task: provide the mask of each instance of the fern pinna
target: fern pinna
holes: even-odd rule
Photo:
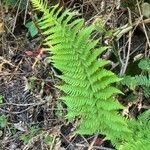
[[[106,135],[106,139],[111,139],[113,143],[118,144],[130,136],[130,130],[128,129],[126,120],[117,112],[124,107],[114,98],[114,94],[122,93],[120,91],[111,85],[111,84],[119,81],[120,79],[113,73],[103,68],[109,62],[102,59],[97,59],[99,55],[108,48],[104,47],[96,48],[97,44],[99,40],[93,40],[90,38],[91,34],[94,29],[92,25],[88,27],[83,27],[84,23],[84,19],[74,19],[75,13],[70,11],[71,10],[66,10],[62,12],[62,8],[58,8],[58,6],[48,8],[47,4],[42,0],[32,0],[32,3],[35,9],[43,12],[43,17],[39,21],[39,25],[45,37],[44,44],[50,46],[49,50],[52,54],[51,58],[53,62],[55,67],[59,69],[63,74],[59,76],[64,82],[64,84],[57,87],[65,93],[65,96],[61,98],[67,106],[68,110],[67,118],[71,119],[76,117],[80,118],[79,128],[78,128],[77,132],[81,134],[85,134],[102,133]]]

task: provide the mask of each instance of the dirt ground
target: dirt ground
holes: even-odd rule
[[[65,120],[66,106],[57,99],[63,94],[55,88],[55,85],[63,82],[55,76],[60,73],[51,63],[49,57],[49,53],[45,51],[42,45],[42,37],[39,33],[32,37],[28,27],[27,28],[26,23],[32,21],[35,15],[30,3],[29,0],[24,0],[23,3],[17,0],[15,5],[6,5],[5,1],[0,1],[0,97],[1,95],[0,102],[0,128],[0,150],[112,150],[114,149],[110,142],[111,141],[103,141],[103,135],[81,136],[75,134],[76,121],[69,123]],[[98,18],[102,18],[105,23],[106,30],[115,30],[129,23],[133,24],[141,16],[132,9],[124,6],[120,5],[120,1],[114,0],[60,0],[59,3],[63,6],[79,12],[80,16],[84,18],[87,25],[93,23]],[[112,65],[108,68],[120,75],[130,72],[131,68],[126,66],[126,60],[129,65],[136,56],[148,55],[146,49],[149,42],[142,27],[142,22],[141,25],[134,25],[132,29],[123,33],[119,39],[115,37],[107,38],[106,36],[103,40],[103,44],[110,45],[117,51],[118,59],[113,56],[111,50],[105,57],[112,60]],[[136,114],[138,112],[137,108],[139,103],[138,102],[130,107],[132,113]],[[54,1],[49,3],[54,6]],[[149,101],[145,104],[149,107]],[[126,0],[122,1],[126,4]],[[149,36],[149,31],[146,32]]]

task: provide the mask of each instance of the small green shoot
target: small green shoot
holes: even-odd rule
[[[28,132],[21,135],[20,138],[22,140],[24,144],[28,144],[29,141],[34,137],[39,134],[39,130],[40,132],[39,128],[33,127],[32,126]]]
[[[1,129],[6,127],[8,123],[7,118],[5,115],[1,115],[0,118],[0,127]]]
[[[3,102],[3,97],[4,96],[0,95],[0,104],[4,103]]]
[[[51,145],[53,142],[53,137],[51,135],[47,135],[47,133],[44,137],[44,143],[47,145]]]

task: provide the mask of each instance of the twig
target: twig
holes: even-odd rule
[[[132,31],[129,31],[129,38],[128,42],[129,40],[128,45],[128,49],[125,63],[124,63],[120,73],[121,76],[124,75],[125,71],[126,71],[129,59],[130,55],[131,45],[132,35]],[[129,17],[129,23],[132,27],[132,22],[131,13],[130,9],[128,7]]]
[[[92,147],[98,150],[114,150],[114,149],[101,146],[94,146]],[[84,144],[80,144],[78,143],[76,144],[75,145],[75,146],[79,147],[83,147],[86,148],[88,147]]]
[[[26,75],[26,73],[16,73],[18,72],[14,73],[7,73],[9,72],[5,73],[3,72],[2,74],[0,71],[0,76],[9,76],[13,74],[14,75]]]
[[[0,111],[6,113],[11,114],[15,114],[15,115],[23,113],[32,108],[31,106],[26,109],[19,112],[13,112],[6,110],[5,110],[1,108],[0,107]]]
[[[22,0],[20,0],[16,14],[13,26],[12,31],[13,34],[15,27],[17,19],[19,12],[19,11],[21,4]]]
[[[129,32],[129,31],[133,29],[133,27],[143,24],[143,23],[146,24],[150,23],[150,18],[143,20],[141,17],[137,20],[139,21],[134,21],[136,22],[132,23],[132,25],[126,24],[125,25],[121,27],[116,29],[117,30],[114,30],[113,36],[117,37],[116,41],[117,40],[118,41],[124,34]]]
[[[92,150],[95,142],[97,140],[98,134],[96,134],[91,144],[89,145],[88,150]]]
[[[19,112],[13,112],[6,110],[5,110],[1,108],[0,107],[0,111],[11,114],[19,114],[23,113],[27,111],[33,107],[37,106],[42,105],[48,102],[49,101],[44,101],[40,103],[33,103],[32,105],[30,104],[31,105],[25,104],[18,104],[10,103],[10,104],[11,105],[22,106],[29,106],[29,107]],[[9,105],[9,104],[9,103],[5,103],[5,104]],[[2,103],[1,105],[3,105]]]
[[[94,9],[95,9],[98,14],[99,12],[99,11],[94,2],[92,1],[94,0],[89,0],[89,1],[92,5]]]
[[[22,63],[23,59],[21,59],[21,60],[17,66],[16,67],[14,71],[13,71],[12,75],[9,79],[9,82],[14,76],[14,74],[13,73],[18,72],[16,71],[20,68],[19,67]]]
[[[145,25],[143,21],[143,17],[142,20],[142,24],[143,28],[147,41],[149,47],[150,49],[150,42],[146,29]],[[136,0],[139,12],[140,16],[143,16],[141,10],[141,8],[140,8],[138,0]]]
[[[49,101],[43,101],[39,103],[34,103],[24,104],[10,103],[4,103],[0,104],[0,106],[9,105],[13,106],[12,105],[19,107],[21,107],[25,106],[23,107],[29,106],[33,106],[33,107],[38,105],[42,105],[48,102]]]
[[[68,144],[69,142],[69,146],[70,144],[73,148],[74,146],[65,136],[61,133],[60,133],[67,142]]]
[[[25,26],[27,14],[29,2],[29,0],[27,0],[26,5],[24,18],[24,24]]]

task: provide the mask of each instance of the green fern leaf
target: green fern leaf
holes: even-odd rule
[[[127,122],[119,113],[118,115],[118,111],[124,107],[114,99],[114,94],[122,93],[118,89],[113,87],[112,83],[118,82],[120,80],[115,74],[110,71],[108,71],[104,68],[109,62],[109,61],[98,59],[99,55],[103,53],[108,47],[97,48],[97,44],[99,40],[91,40],[91,34],[94,30],[94,26],[84,27],[83,24],[84,24],[83,19],[74,19],[75,13],[68,10],[62,11],[62,8],[58,8],[58,6],[55,6],[49,9],[46,3],[42,0],[32,0],[32,3],[35,9],[43,12],[43,17],[39,21],[39,25],[42,30],[45,37],[44,45],[50,46],[49,50],[53,55],[51,58],[54,66],[62,72],[62,76],[58,76],[65,82],[63,85],[57,87],[64,92],[65,96],[61,98],[66,104],[68,108],[68,114],[67,116],[69,119],[77,117],[81,120],[80,121],[79,126],[77,132],[81,134],[86,134],[101,133],[105,134],[107,139],[111,139],[116,146],[126,140],[126,137],[130,137],[130,131],[128,128]],[[121,137],[121,132],[123,134]]]
[[[135,134],[132,134],[133,138],[127,142],[120,146],[119,150],[136,150],[134,149],[143,150],[149,150],[150,144],[150,119],[149,121],[150,114],[150,110],[147,111],[141,114],[138,118],[138,120],[133,119],[129,121],[129,126],[132,131]]]
[[[149,71],[150,71],[150,59],[143,59],[139,62],[138,67],[141,68],[142,70]]]

